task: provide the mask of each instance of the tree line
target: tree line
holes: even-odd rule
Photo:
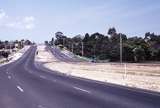
[[[22,39],[22,40],[8,41],[9,40],[1,41],[0,39],[0,58],[8,58],[9,54],[13,53],[11,52],[15,52],[19,49],[22,49],[25,45],[29,45],[33,44],[30,40],[26,40]]]
[[[160,61],[160,35],[157,35],[149,32],[145,33],[144,37],[140,37],[136,36],[132,37],[128,37],[124,34],[120,33],[117,33],[116,29],[113,27],[108,30],[108,34],[106,35],[102,34],[97,32],[92,34],[86,33],[85,36],[78,35],[72,38],[70,37],[65,36],[62,32],[57,32],[55,35],[56,39],[52,38],[52,39],[50,42],[51,45],[55,44],[61,47],[64,47],[71,51],[75,54],[83,56],[90,58],[93,58],[97,60],[119,61],[120,61],[120,42],[122,42],[122,60],[126,62],[137,62],[156,61]]]

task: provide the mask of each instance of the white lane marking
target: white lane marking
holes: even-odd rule
[[[78,87],[74,87],[74,89],[82,91],[88,93],[92,93],[90,91],[83,89],[82,89]]]
[[[9,69],[8,69],[5,71],[9,72]]]
[[[8,76],[8,79],[11,79],[11,76]]]
[[[16,87],[22,92],[24,92],[24,90],[19,86]]]
[[[58,80],[53,80],[55,82]]]
[[[48,108],[41,105],[38,105],[38,108]]]
[[[45,79],[46,79],[46,77],[41,75],[40,74],[40,78]]]
[[[33,74],[32,73],[34,72],[29,71],[29,73]]]

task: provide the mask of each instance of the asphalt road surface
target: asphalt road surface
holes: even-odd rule
[[[58,48],[54,47],[48,47],[50,46],[46,47],[46,50],[50,50],[53,55],[58,59],[65,62],[82,62],[82,60],[79,60],[75,58],[72,58],[62,53],[61,52]]]
[[[153,92],[125,87],[111,84],[105,84],[101,82],[68,76],[54,72],[44,68],[39,65],[35,65],[34,60],[36,48],[37,47],[33,46],[18,60],[12,63],[0,67],[0,108],[160,108],[160,93]],[[63,60],[68,61],[73,61],[71,59],[61,56],[60,52],[54,49],[50,49],[53,53],[55,55]]]

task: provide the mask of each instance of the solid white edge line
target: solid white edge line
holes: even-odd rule
[[[19,86],[16,87],[22,92],[24,92],[24,90]]]
[[[74,89],[81,91],[88,93],[92,93],[90,91],[83,89],[82,89],[78,87],[74,87]]]

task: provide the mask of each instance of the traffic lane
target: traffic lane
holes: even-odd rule
[[[156,99],[160,98],[158,97],[160,96],[152,96],[142,92],[141,93],[138,89],[137,91],[135,90],[129,89],[125,87],[120,87],[113,85],[116,87],[110,86],[103,84],[96,83],[90,80],[88,80],[89,82],[88,84],[86,80],[79,80],[71,78],[65,77],[66,76],[61,76],[54,74],[54,76],[52,71],[52,74],[48,75],[44,75],[44,74],[40,76],[41,78],[46,79],[51,79],[53,81],[57,80],[57,82],[62,82],[69,86],[70,85],[75,86],[73,87],[82,91],[88,91],[85,89],[89,89],[89,91],[93,91],[94,94],[97,94],[97,96],[96,98],[98,99],[98,97],[103,97],[104,101],[106,95],[106,100],[108,99],[112,99],[112,103],[118,103],[119,105],[123,105],[127,106],[127,103],[130,107],[133,106],[142,106],[147,108],[155,107],[159,105],[159,103]],[[39,76],[40,72],[41,74],[44,73],[46,74],[46,71],[41,72],[41,70],[35,70],[35,71],[31,73],[39,72],[37,73]],[[35,69],[33,64],[32,63],[28,63],[30,64],[30,69],[31,67],[33,71]],[[66,84],[66,83],[68,80],[71,81]],[[99,92],[99,96],[97,93]],[[107,98],[109,97],[110,95],[110,98]],[[116,101],[120,100],[119,101],[119,102]],[[32,58],[31,60],[33,60]]]
[[[48,107],[51,108],[54,106],[56,108],[76,108],[74,107],[83,108],[85,107],[90,108],[102,108],[106,107],[106,101],[104,102],[101,98],[101,100],[96,97],[96,98],[88,93],[84,92],[80,90],[75,89],[73,86],[67,85],[65,83],[61,83],[58,81],[54,81],[42,78],[42,77],[36,75],[30,74],[23,74],[23,77],[22,75],[18,76],[18,74],[16,77],[24,89],[24,91],[25,91],[29,92],[32,97],[33,98],[42,103],[43,105]],[[113,106],[112,102],[110,105],[112,104],[112,106]],[[107,105],[109,105],[108,103]],[[66,107],[67,106],[69,107]]]
[[[72,62],[73,61],[69,59],[64,57],[60,54],[58,54],[55,50],[55,48],[50,48],[51,53],[58,59],[65,62],[68,61]]]
[[[78,62],[78,60],[71,58],[60,52],[60,50],[56,48],[52,48],[48,46],[47,45],[46,49],[51,51],[52,54],[58,59],[65,62]]]
[[[19,59],[11,62],[7,64],[0,66],[0,70],[4,70],[7,71],[7,70],[10,66],[11,68],[13,64],[14,65],[18,63],[20,63],[18,64],[22,63],[22,60],[25,59],[26,55],[27,57],[31,51],[33,46],[31,46]],[[2,71],[0,71],[0,72],[1,72]]]
[[[31,102],[31,99],[27,99],[28,97],[28,96],[24,94],[24,93],[21,89],[21,88],[17,82],[16,82],[12,76],[7,74],[6,71],[7,70],[1,69],[0,70],[0,107],[3,108],[36,108],[35,106],[35,102],[34,104],[32,100]]]
[[[46,71],[38,71],[41,76],[46,76],[42,78],[46,78],[52,80],[50,81],[55,81],[55,80],[60,83],[64,83],[66,85],[71,85],[75,87],[79,88],[82,90],[88,91],[92,93],[94,95],[96,95],[95,98],[100,98],[104,100],[107,100],[106,103],[109,99],[112,100],[112,103],[117,103],[120,105],[128,106],[129,108],[133,107],[138,107],[153,108],[158,108],[160,105],[160,94],[158,93],[148,91],[144,90],[131,88],[117,85],[106,83],[90,80],[68,76],[56,73],[57,72],[49,71],[47,68]],[[47,72],[49,73],[46,73]]]
[[[88,85],[88,84],[82,81],[79,81],[77,82],[77,80],[72,81],[72,78],[70,82],[71,82],[80,83],[84,83],[81,85],[85,85],[87,86],[91,85],[93,89],[94,88],[95,88],[99,87],[97,88],[103,91],[103,92],[107,91],[109,90],[110,92],[111,93],[118,95],[120,95],[133,98],[134,99],[137,101],[141,101],[147,104],[150,104],[156,107],[159,106],[160,106],[159,102],[160,103],[159,99],[160,101],[160,93],[156,92],[149,91],[145,90],[132,88],[128,87],[121,86],[112,84],[107,84],[107,85],[103,83],[100,87],[98,83],[98,85],[96,84],[92,84],[94,83]],[[61,52],[58,52],[58,54],[56,54],[57,52],[55,49],[54,54],[57,55]],[[112,88],[112,90],[111,90],[108,89]],[[88,80],[87,80],[87,81],[91,82]],[[67,78],[66,80],[68,80]],[[95,81],[93,82],[95,83]],[[96,82],[98,82],[97,80]]]
[[[128,100],[134,100],[135,102],[142,103],[145,105],[146,104],[147,106],[151,106],[156,107],[160,106],[160,94],[155,92],[148,91],[146,90],[138,89],[127,87],[111,84],[105,84],[103,83],[99,84],[99,83],[100,82],[96,81],[87,80],[87,82],[88,82],[90,83],[86,83],[86,80],[84,82],[84,79],[80,81],[78,80],[74,80],[71,78],[67,78],[63,79],[67,82],[68,81],[72,84],[76,84],[80,85],[84,87],[90,87],[94,90],[97,91],[101,90],[100,91],[105,93],[106,92],[110,92],[108,93],[114,94],[118,96],[125,97],[127,98],[128,96]],[[48,69],[44,69],[47,71],[48,71]],[[51,71],[48,72],[51,73]],[[62,79],[64,78],[62,77],[61,77]],[[94,82],[99,82],[97,83]],[[51,76],[50,74],[49,76]],[[59,75],[58,76],[59,78]]]
[[[78,106],[78,108],[85,107],[89,108],[90,107],[97,108],[110,107],[123,107],[121,108],[130,107],[125,104],[120,102],[120,100],[123,100],[116,97],[118,100],[119,101],[114,101],[116,100],[111,98],[115,98],[114,97],[112,93],[111,96],[106,94],[102,94],[103,96],[108,98],[108,101],[106,100],[100,98],[99,100],[99,94],[89,94],[86,92],[84,92],[86,89],[79,86],[75,86],[75,84],[72,88],[71,85],[65,83],[64,84],[65,80],[60,80],[55,82],[58,83],[58,84],[53,84],[53,80],[56,81],[54,80],[56,79],[50,80],[48,81],[46,80],[50,78],[47,78],[47,76],[44,77],[39,77],[38,79],[34,78],[36,77],[40,74],[37,73],[40,71],[36,72],[31,68],[28,68],[26,72],[25,73],[23,67],[22,65],[18,67],[22,67],[23,68],[18,68],[17,66],[17,69],[23,69],[16,72],[15,71],[16,78],[20,83],[22,85],[20,85],[24,90],[25,92],[26,90],[29,96],[33,96],[31,100],[33,100],[33,99],[39,102],[43,103],[43,105],[40,105],[41,107],[45,105],[45,106],[50,107],[56,106],[57,108],[62,107],[62,108],[65,107],[66,108],[66,106],[70,108]],[[27,66],[33,66],[32,63],[33,58],[30,59],[30,61],[28,56],[28,61]],[[30,69],[32,72],[32,74],[28,76],[29,73],[28,69],[29,70]],[[36,75],[33,79],[32,77],[34,76],[33,73],[36,73]],[[32,57],[33,57],[34,53],[31,53]],[[58,85],[54,88],[53,87],[54,85]],[[131,108],[131,106],[134,107],[134,104],[133,106],[129,103]],[[60,82],[62,83],[59,84],[59,81]],[[25,65],[25,62],[21,62],[24,63]],[[28,78],[25,80],[23,79]],[[16,77],[20,76],[19,77],[19,78]],[[46,77],[45,81],[44,79]],[[18,79],[22,78],[21,79],[21,80]],[[24,82],[24,83],[21,82],[25,81]],[[27,84],[26,84],[27,82],[29,83]],[[47,72],[42,72],[45,73]],[[24,74],[27,73],[28,73],[28,74]],[[36,79],[37,81],[34,80]],[[39,81],[42,80],[41,82]],[[56,92],[53,91],[55,90]],[[38,93],[36,92],[39,91]],[[88,97],[91,96],[90,98]],[[113,101],[109,101],[110,100],[111,100]],[[74,101],[74,106],[73,104]],[[13,70],[12,68],[11,70]],[[29,82],[27,81],[31,81]],[[53,96],[52,94],[53,92]],[[95,97],[93,96],[95,95]],[[133,100],[132,102],[134,102]],[[89,102],[89,106],[88,104]],[[67,87],[64,87],[65,86]],[[32,89],[33,88],[35,89]],[[74,93],[75,92],[77,93]],[[84,94],[86,95],[83,95]],[[53,98],[54,97],[56,98]],[[76,100],[78,101],[75,101]],[[127,101],[126,102],[127,104]],[[86,102],[88,103],[85,103]],[[101,106],[102,104],[102,107]]]
[[[20,59],[9,64],[5,65],[1,67],[0,68],[0,107],[5,108],[38,108],[39,103],[38,103],[32,99],[32,98],[28,96],[27,92],[25,92],[19,83],[14,77],[11,71],[10,72],[10,68],[11,68],[18,64],[21,64],[24,58],[28,55],[31,50],[28,50]],[[18,70],[13,71],[15,72]]]
[[[93,106],[101,105],[104,106],[106,105],[103,105],[107,103],[107,101],[103,102],[105,100],[99,99],[98,100],[97,95],[94,95],[97,97],[95,97],[92,95],[89,100],[89,101],[94,99],[95,100],[97,101],[92,102],[92,106],[94,102],[95,103],[97,103]],[[71,86],[71,90],[68,91],[74,90],[75,91],[79,91],[83,93],[84,93],[84,89],[78,88],[80,87]],[[19,74],[21,79],[22,78],[22,82],[27,75],[26,74],[22,74],[22,72],[20,72],[24,69],[22,68],[22,70],[17,71],[21,73],[17,73],[18,76]],[[108,105],[112,106],[111,105],[115,107],[116,107],[117,102],[115,103],[111,102],[113,103],[109,102],[108,101],[107,107]],[[30,64],[31,67],[32,65],[33,64],[29,62],[33,62],[31,61],[34,59],[29,57],[27,61],[28,63],[26,64]],[[25,70],[30,71],[28,70],[32,71],[29,73],[31,73],[35,72],[33,70],[29,70],[31,69],[29,68]],[[81,105],[82,106],[83,105],[84,107],[87,106],[87,105],[83,103],[83,104],[79,104],[79,107]],[[71,94],[68,93],[66,94],[69,94],[70,97],[71,95],[72,97],[73,93],[69,93]],[[80,97],[78,95],[78,98],[83,98],[81,97],[86,98],[84,96]],[[78,103],[76,103],[77,106],[79,102],[80,103],[82,100],[81,101],[79,99]],[[72,105],[73,106],[72,104],[67,103],[68,105]],[[75,101],[71,100],[71,103]],[[31,53],[32,56],[34,54],[34,50],[32,55]],[[30,78],[31,76],[27,79],[32,79]],[[74,99],[74,97],[73,97],[70,99]],[[84,101],[88,103],[90,102],[86,101]],[[22,75],[24,75],[23,79],[22,76]],[[63,90],[65,90],[66,91],[65,87]],[[26,81],[25,81],[23,82],[28,82]],[[24,84],[23,84],[21,85],[26,85]],[[63,98],[65,97],[63,96],[62,96]],[[46,88],[49,86],[45,87]],[[58,90],[59,91],[62,89]],[[24,66],[20,66],[22,67]],[[34,77],[33,79],[35,79]],[[31,83],[33,83],[32,81]],[[67,86],[69,86],[68,84]],[[38,88],[37,86],[36,88]],[[60,96],[59,94],[58,96]],[[61,102],[60,104],[62,104]],[[86,91],[85,92],[86,94]],[[67,98],[68,100],[68,97]],[[59,101],[60,103],[60,100]],[[119,108],[119,105],[118,106]]]
[[[35,71],[37,71],[37,70],[35,70],[33,71],[33,67],[32,67],[34,64],[31,63],[26,63],[30,65],[26,65],[26,66],[31,66],[25,70],[30,70],[30,72],[29,73],[33,74],[33,73],[35,73]],[[34,58],[34,56],[31,56],[31,58],[29,58],[27,62],[32,62],[33,59]],[[47,76],[46,77],[41,75],[39,78],[42,78],[46,80],[48,79]],[[77,90],[75,90],[75,87],[74,86],[69,86],[68,84],[67,86],[71,87],[72,90],[77,91]],[[83,106],[87,106],[87,105],[81,104],[78,106],[83,105]],[[103,104],[101,103],[102,106],[106,102],[103,102]],[[97,106],[98,104],[97,102],[96,105],[94,105],[94,106]],[[56,80],[52,80],[54,83]],[[63,90],[65,90],[66,91],[65,87]],[[72,92],[69,97],[71,96]],[[34,54],[34,51],[32,55]],[[38,72],[38,75],[39,75],[39,72]],[[61,89],[57,91],[60,91]],[[96,102],[93,102],[92,104]],[[32,70],[30,70],[31,68]],[[25,77],[26,75],[24,75]],[[70,92],[71,90],[69,90]],[[73,102],[73,100],[71,102]],[[86,101],[87,103],[89,103]],[[64,98],[64,96],[63,97]],[[81,102],[82,100],[80,102]],[[45,72],[46,73],[46,72]],[[18,74],[19,75],[19,74]],[[42,76],[42,77],[41,77]],[[62,86],[63,87],[63,86]],[[79,90],[78,90],[79,91]],[[93,98],[93,97],[92,97]],[[93,106],[92,106],[93,107]]]
[[[67,85],[68,86],[58,84],[56,83],[54,84],[53,82],[46,79],[42,79],[41,77],[36,77],[28,71],[34,71],[29,68],[24,68],[26,69],[26,73],[23,68],[23,67],[26,65],[24,63],[24,66],[20,66],[22,68],[18,68],[18,71],[14,74],[17,76],[15,76],[21,84],[25,90],[30,91],[31,94],[32,92],[32,96],[37,97],[42,97],[38,99],[43,99],[43,105],[48,106],[46,105],[54,104],[50,106],[56,106],[57,104],[57,108],[59,108],[58,106],[64,107],[68,106],[68,108],[75,107],[81,108],[85,107],[90,108],[103,108],[105,102],[98,102],[98,99],[94,100],[93,96],[89,97],[90,96],[86,96],[85,92],[79,91],[80,90],[75,90],[75,88],[73,88]],[[29,59],[33,60],[31,59],[33,58],[28,58],[27,65],[28,63],[31,64]],[[49,102],[48,104],[44,104],[47,102]],[[11,69],[14,71],[14,68]],[[108,103],[107,105],[109,105]],[[16,70],[16,67],[15,68]],[[48,101],[45,101],[46,100]]]

